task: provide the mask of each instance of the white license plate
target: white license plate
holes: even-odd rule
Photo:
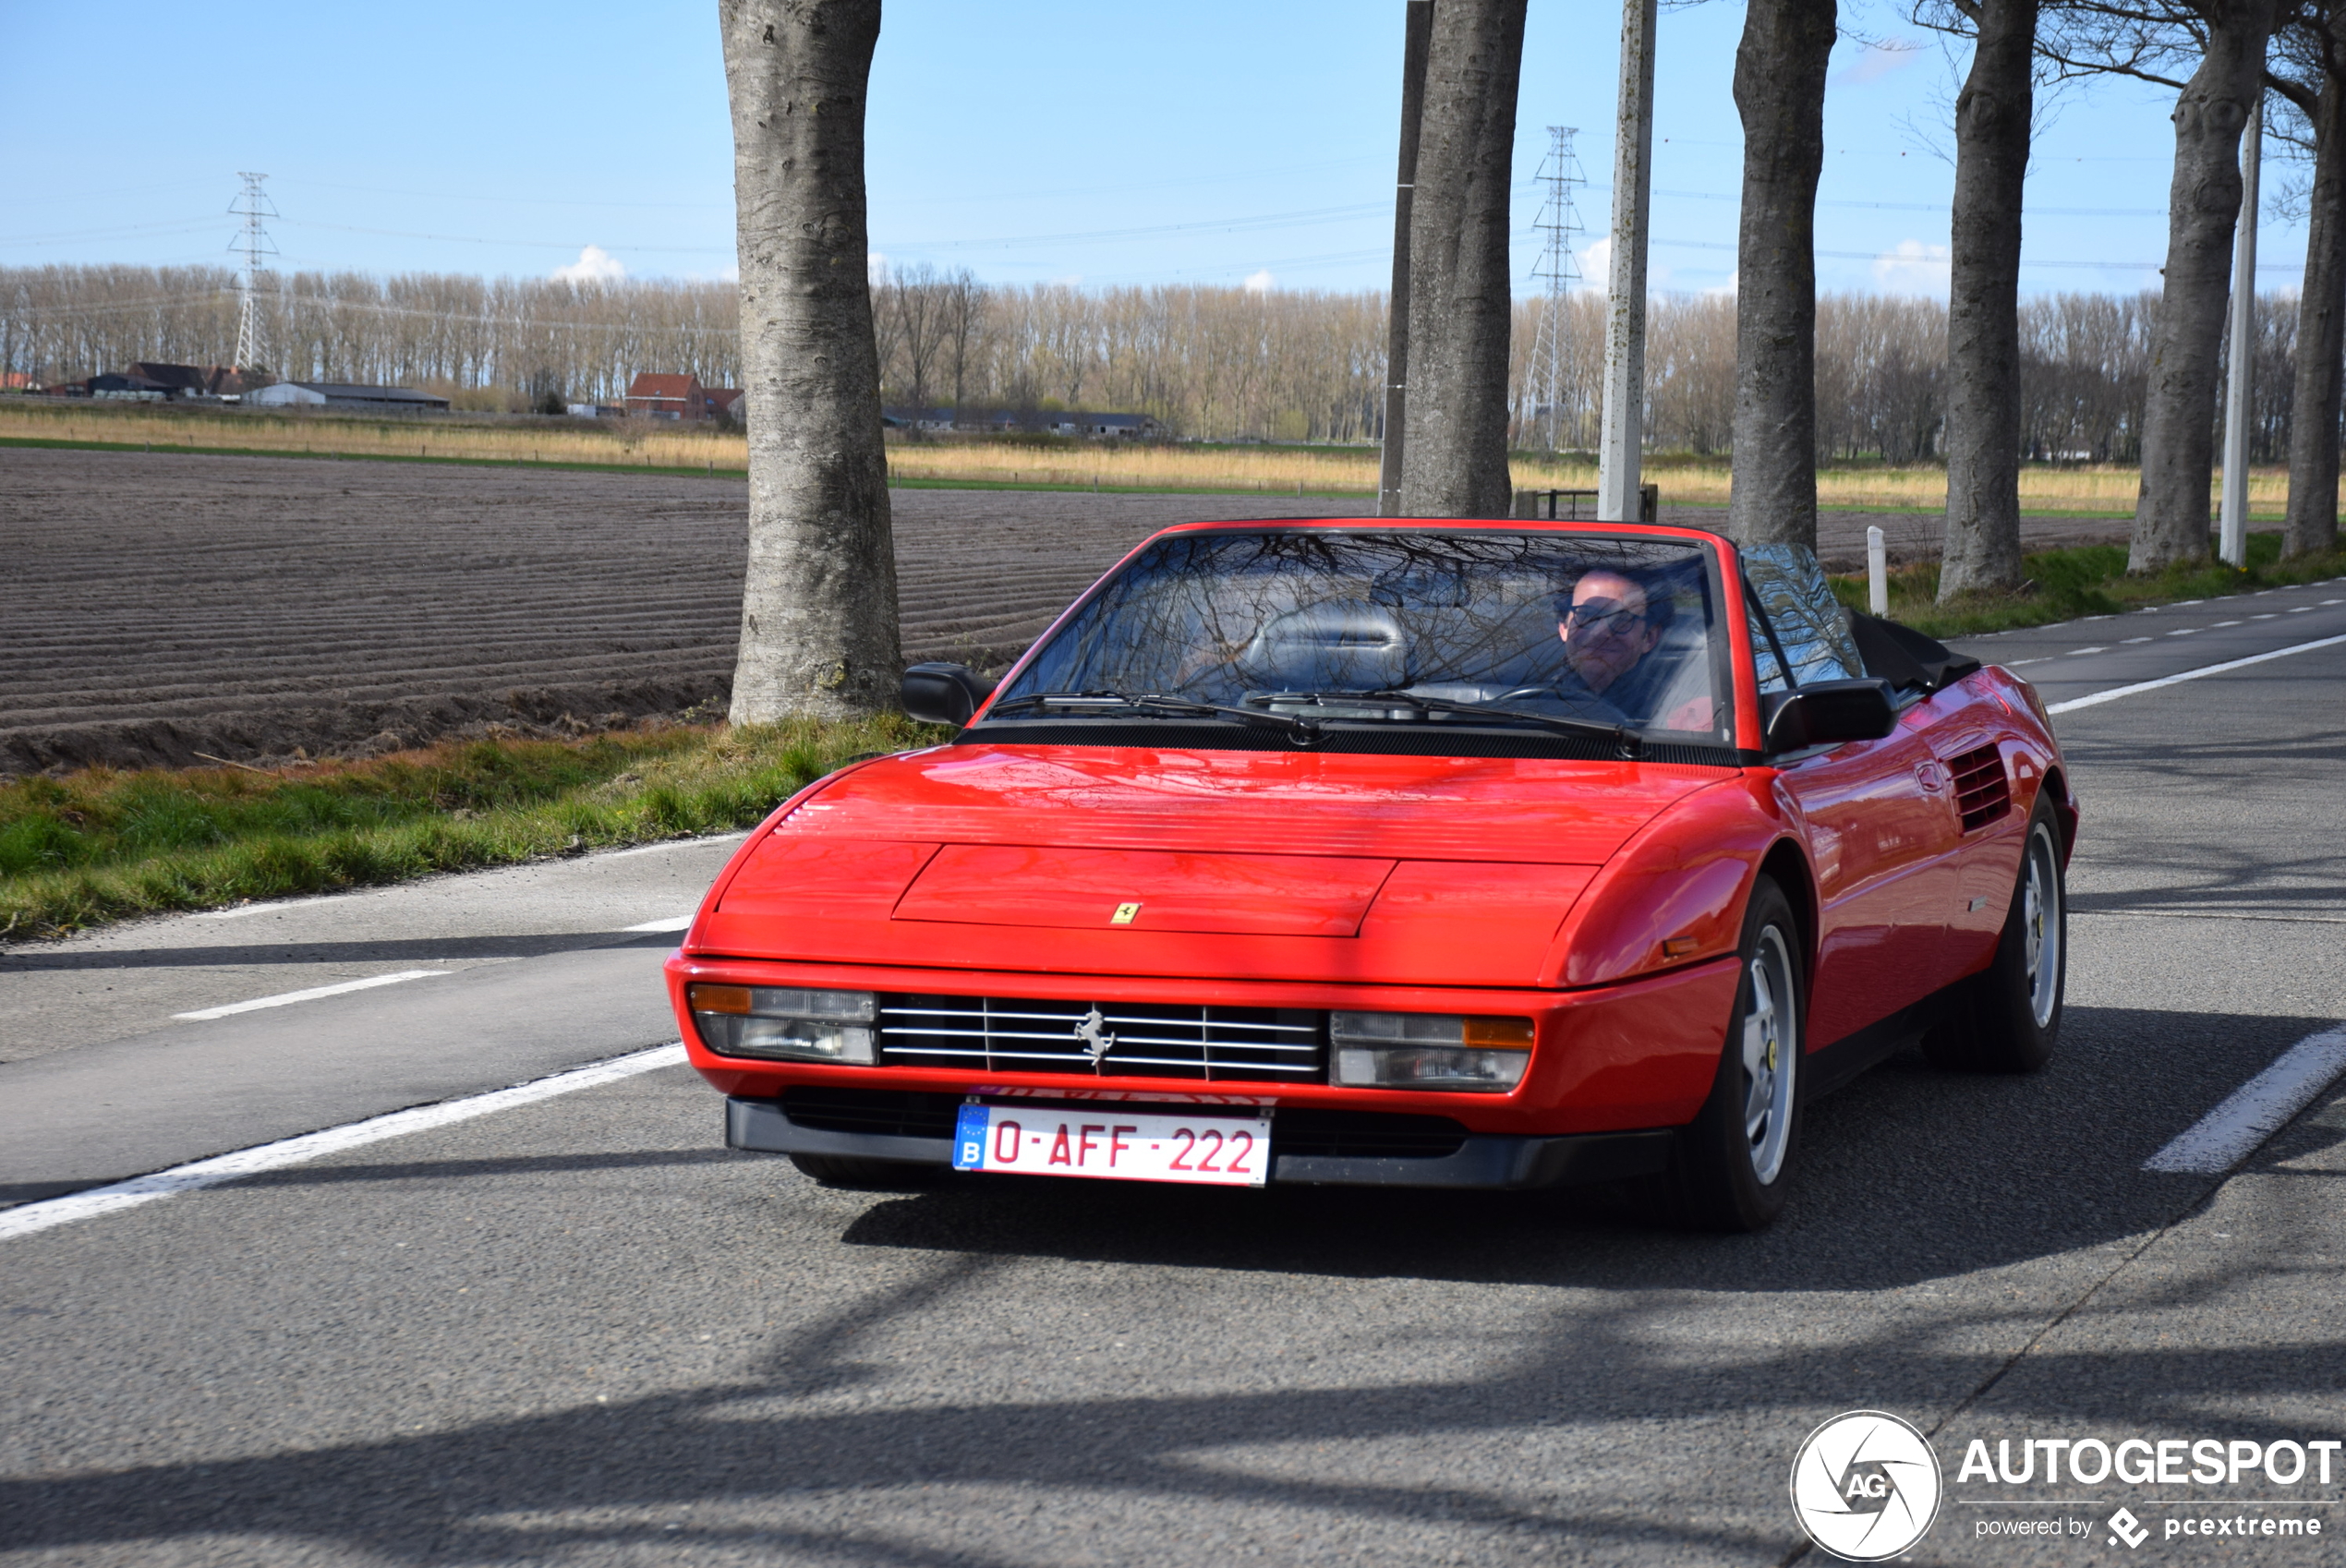
[[[963,1104],[960,1110],[952,1161],[956,1169],[1143,1181],[1255,1186],[1264,1185],[1270,1150],[1270,1118],[1143,1113],[1113,1106],[1070,1112],[1027,1105]]]

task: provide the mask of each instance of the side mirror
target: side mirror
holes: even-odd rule
[[[960,727],[965,725],[979,706],[991,694],[995,685],[963,665],[940,662],[916,664],[905,669],[901,689],[901,702],[906,713],[914,719]]]
[[[1766,753],[1775,754],[1818,745],[1882,738],[1895,726],[1896,717],[1890,682],[1875,677],[1810,682],[1788,693],[1770,694],[1763,704]]]

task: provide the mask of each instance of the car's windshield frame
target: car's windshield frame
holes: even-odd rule
[[[1331,750],[1424,750],[1428,747],[1353,743],[1361,730],[1408,729],[1428,739],[1445,734],[1456,740],[1455,754],[1653,755],[1691,762],[1725,763],[1734,760],[1738,708],[1733,643],[1742,633],[1742,606],[1727,595],[1721,538],[1700,531],[1618,524],[1560,526],[1545,520],[1493,520],[1452,524],[1395,519],[1282,520],[1188,525],[1152,535],[1082,594],[1004,675],[997,698],[973,718],[971,738],[1009,740],[1022,733],[1072,739],[1095,726],[1121,732],[1089,736],[1083,743],[1219,746],[1317,745]],[[1345,716],[1340,702],[1302,726],[1249,725],[1236,716],[1179,711],[1183,705],[1168,694],[1111,694],[1128,700],[1058,704],[1017,688],[1058,639],[1082,625],[1091,608],[1155,548],[1172,537],[1202,534],[1348,537],[1552,537],[1563,548],[1582,541],[1591,545],[1676,546],[1693,552],[1699,564],[1709,618],[1703,641],[1712,705],[1712,725],[1705,731],[1631,725],[1623,740],[1615,727],[1583,722],[1580,730],[1616,732],[1572,737],[1537,713],[1512,715],[1495,706],[1487,716],[1445,711],[1440,723],[1397,724],[1388,719]],[[1179,740],[1131,734],[1143,726],[1182,731]],[[1543,732],[1550,746],[1525,750],[1524,738]],[[1506,730],[1508,740],[1493,748],[1488,731]],[[1228,741],[1209,737],[1215,730],[1229,732]]]

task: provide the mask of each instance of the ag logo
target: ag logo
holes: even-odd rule
[[[1844,1559],[1861,1562],[1880,1561],[1903,1553],[1928,1532],[1941,1501],[1942,1477],[1936,1456],[1919,1429],[1899,1417],[1874,1411],[1856,1411],[1835,1417],[1810,1433],[1796,1458],[1791,1479],[1792,1502],[1802,1527],[1818,1545]]]

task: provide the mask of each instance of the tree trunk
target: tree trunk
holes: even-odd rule
[[[864,147],[865,90],[880,22],[880,0],[720,0],[719,9],[734,132],[743,377],[748,405],[749,544],[744,616],[730,718],[737,724],[771,723],[791,716],[858,717],[895,706],[901,675],[895,566],[867,259]]]
[[[1728,533],[1741,543],[1789,542],[1814,547],[1816,538],[1816,463],[1814,204],[1822,159],[1822,111],[1827,61],[1837,33],[1835,0],[1750,0],[1734,69],[1733,90],[1746,139],[1738,244],[1736,375]]]
[[[2337,547],[2341,399],[2346,393],[2346,87],[2336,75],[2324,74],[2312,119],[2316,146],[2314,177],[2308,199],[2308,240],[2296,345],[2296,379],[2291,431],[2289,490],[2282,547],[2284,557],[2325,551]]]
[[[2176,148],[2170,201],[2170,238],[2161,306],[2153,331],[2144,417],[2143,471],[2128,563],[2130,572],[2154,572],[2176,562],[2205,561],[2209,554],[2210,503],[2219,359],[2231,287],[2231,253],[2243,187],[2239,161],[2241,138],[2252,104],[2262,90],[2265,51],[2273,18],[2273,0],[2230,0],[2211,8],[2207,54],[2181,93],[2174,113]]]
[[[1951,227],[1946,536],[1938,598],[1943,603],[1966,591],[2018,589],[2022,580],[2018,487],[2021,407],[2018,315],[2023,193],[2030,143],[2038,0],[1978,0],[1974,59],[1956,104],[1957,163]]]
[[[1509,203],[1517,99],[1527,0],[1437,0],[1429,51],[1411,214],[1408,371],[1401,504],[1405,516],[1505,517],[1513,505],[1506,441],[1511,295]]]

